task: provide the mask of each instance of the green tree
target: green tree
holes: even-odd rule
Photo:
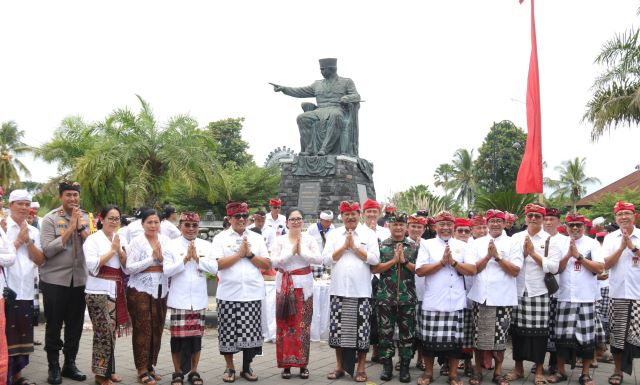
[[[615,36],[604,44],[600,53],[595,59],[595,63],[605,66],[604,70],[596,79],[592,87],[593,95],[587,103],[583,120],[592,124],[591,139],[595,141],[605,133],[620,125],[637,125],[640,121],[640,45],[639,38],[640,30],[632,28],[630,30]]]
[[[50,163],[57,163],[58,172],[63,173],[68,173],[75,167],[77,160],[83,156],[89,150],[94,147],[95,143],[94,131],[96,123],[86,123],[81,116],[68,116],[62,120],[61,124],[54,132],[52,140],[35,149],[35,155]]]
[[[454,153],[454,157],[452,162],[453,172],[453,176],[449,183],[450,183],[450,188],[454,195],[456,195],[456,201],[461,204],[466,206],[467,208],[472,207],[478,188],[478,181],[475,168],[474,155],[474,150],[459,149]]]
[[[18,129],[17,124],[12,120],[7,122],[3,122],[0,128],[0,184],[7,192],[12,185],[21,186],[19,171],[26,177],[31,177],[30,171],[27,168],[18,158],[18,156],[33,152],[33,148],[22,141],[24,135],[24,131]]]
[[[620,200],[632,203],[636,205],[636,207],[640,207],[640,192],[636,189],[626,189],[621,193],[617,194],[611,193],[604,193],[590,208],[582,208],[578,211],[591,220],[601,216],[608,222],[615,223],[613,208],[616,202]]]
[[[432,216],[441,211],[446,210],[456,213],[461,212],[459,205],[449,196],[438,196],[434,194],[429,190],[429,186],[422,184],[410,187],[408,190],[394,193],[390,200],[401,212],[405,212],[409,214],[414,213],[418,210],[423,209],[427,209]]]
[[[443,189],[447,195],[451,187],[450,184],[452,177],[453,179],[455,168],[450,164],[444,163],[439,165],[436,169],[433,177],[434,179],[434,186],[443,188]]]
[[[508,191],[515,190],[515,183],[517,175],[522,158],[526,141],[526,133],[511,121],[505,120],[492,125],[479,150],[478,157],[475,161],[475,167],[479,188],[487,192]]]
[[[242,123],[245,118],[230,118],[209,123],[207,127],[217,145],[218,150],[217,155],[219,163],[225,165],[230,162],[236,167],[243,167],[253,163],[253,157],[247,151],[249,145],[241,137]]]
[[[553,197],[560,196],[568,200],[571,204],[574,213],[576,210],[576,204],[586,192],[586,186],[593,183],[600,183],[599,179],[595,177],[588,177],[585,175],[586,159],[577,157],[572,160],[563,161],[561,165],[554,168],[559,174],[559,179],[555,180],[546,177],[544,183],[555,191],[549,196]]]
[[[479,210],[486,211],[490,209],[498,209],[502,211],[507,211],[521,217],[524,215],[524,208],[528,203],[532,203],[536,201],[536,194],[518,194],[514,191],[500,191],[502,192],[480,194],[476,198],[474,207]]]

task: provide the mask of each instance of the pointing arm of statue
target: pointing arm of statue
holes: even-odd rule
[[[284,87],[270,82],[268,84],[272,85],[274,88],[274,92],[280,92],[282,91]]]

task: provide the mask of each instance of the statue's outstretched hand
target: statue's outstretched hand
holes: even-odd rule
[[[284,87],[273,83],[268,83],[274,87],[274,92],[280,92],[282,91]]]

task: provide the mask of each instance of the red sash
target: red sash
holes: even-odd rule
[[[276,318],[281,319],[285,319],[294,314],[296,310],[294,287],[292,277],[294,275],[303,275],[310,274],[311,270],[310,265],[306,267],[291,271],[287,271],[280,268],[278,270],[282,275],[281,289],[277,296],[276,307]]]
[[[130,322],[127,309],[125,289],[128,278],[120,268],[114,268],[105,265],[100,268],[97,277],[104,279],[116,281],[116,322],[118,337],[122,336],[123,330],[127,336],[130,328]]]

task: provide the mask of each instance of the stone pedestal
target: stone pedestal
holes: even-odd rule
[[[283,212],[292,207],[302,208],[306,218],[317,218],[319,211],[328,209],[333,211],[337,214],[339,203],[345,200],[357,201],[362,204],[367,198],[375,199],[376,195],[372,177],[373,171],[373,165],[367,160],[338,155],[329,155],[325,156],[296,156],[292,158],[280,159],[281,174],[280,191],[279,196],[282,200]]]

